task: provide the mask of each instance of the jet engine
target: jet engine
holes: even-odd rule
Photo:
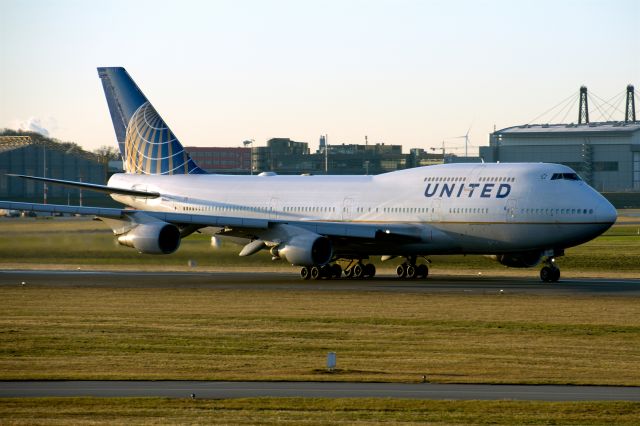
[[[118,236],[118,240],[119,244],[137,249],[140,253],[149,254],[170,254],[176,251],[180,244],[181,239],[180,232],[176,226],[162,221],[140,224],[127,232]]]
[[[542,251],[530,251],[532,252],[527,252],[504,254],[489,256],[496,260],[501,264],[509,267],[516,268],[527,268],[536,266],[540,262],[542,258]]]
[[[287,241],[280,244],[272,249],[271,252],[275,257],[284,257],[287,261],[293,265],[304,266],[323,265],[327,263],[331,260],[333,254],[333,250],[331,242],[329,238],[313,233],[305,233],[303,234],[295,235]]]

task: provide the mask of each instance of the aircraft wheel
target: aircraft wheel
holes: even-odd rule
[[[332,266],[327,264],[320,267],[320,272],[321,278],[325,278],[330,279],[332,278]]]
[[[363,276],[363,272],[364,272],[362,264],[358,263],[354,265],[352,269],[352,277],[356,279],[362,278]]]
[[[342,268],[338,263],[331,265],[331,275],[332,277],[337,279],[341,277],[342,275]]]
[[[553,273],[552,268],[548,267],[549,266],[545,266],[541,269],[540,273],[540,277],[543,282],[550,282],[552,281]]]
[[[421,264],[416,267],[416,276],[419,278],[427,278],[429,271],[428,266],[425,264]]]
[[[403,263],[403,264],[398,265],[396,269],[397,276],[400,278],[404,278],[406,274],[406,267],[407,265]]]
[[[365,265],[364,266],[364,275],[367,277],[372,278],[375,276],[376,272],[376,269],[374,264],[369,263]]]
[[[303,280],[307,280],[310,279],[310,270],[307,266],[301,268],[300,275]]]
[[[353,274],[353,267],[350,268],[345,270],[344,273],[347,278],[352,278]]]
[[[311,266],[310,275],[311,279],[317,280],[322,278],[322,276],[320,268],[317,266],[313,266],[312,268]]]
[[[413,265],[407,265],[405,274],[405,278],[410,279],[412,279],[416,278],[416,267]]]
[[[556,267],[557,268],[552,268],[552,273],[551,282],[558,282],[558,281],[560,278],[561,272],[560,274],[560,269]]]

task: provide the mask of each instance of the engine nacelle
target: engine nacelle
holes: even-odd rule
[[[532,252],[527,252],[506,254],[494,255],[490,257],[496,260],[503,265],[514,268],[527,268],[536,266],[541,260],[543,255],[542,251],[530,251]]]
[[[118,236],[118,242],[122,245],[137,249],[140,253],[149,254],[170,254],[176,251],[180,245],[181,238],[180,232],[176,226],[162,221],[140,224],[135,227],[126,233]]]
[[[304,233],[306,234],[296,235],[289,240],[272,249],[272,253],[276,256],[283,257],[293,265],[302,266],[323,265],[327,263],[331,260],[333,254],[333,250],[331,242],[329,238],[311,233]]]

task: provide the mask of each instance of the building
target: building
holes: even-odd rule
[[[343,175],[348,174],[358,175],[383,173],[412,167],[442,163],[442,154],[428,154],[423,150],[414,150],[409,154],[402,154],[402,145],[389,145],[382,143],[360,145],[356,144],[344,144],[328,145],[325,138],[321,137],[319,150],[311,154],[307,142],[296,142],[286,138],[275,138],[267,141],[267,146],[254,148],[254,171],[259,172],[275,172],[279,174],[299,174],[303,173]]]
[[[487,162],[548,162],[564,164],[576,170],[585,181],[601,192],[615,192],[640,191],[640,122],[611,122],[576,124],[551,124],[515,126],[496,131],[490,135],[490,146],[480,148],[480,156]]]
[[[271,171],[283,174],[298,174],[302,172],[310,172],[315,168],[307,142],[297,142],[287,138],[273,138],[268,140],[266,146],[256,147],[253,148],[253,165],[254,171],[259,172]]]
[[[237,147],[185,147],[185,149],[198,166],[210,173],[231,174],[249,174],[251,169],[251,148]]]
[[[100,206],[115,205],[108,195],[91,191],[80,191],[74,188],[69,188],[58,185],[46,185],[36,181],[6,176],[6,174],[23,174],[33,176],[41,176],[58,179],[78,181],[100,184],[105,184],[108,176],[107,158],[83,150],[75,144],[57,142],[37,134],[29,136],[20,135],[12,136],[0,136],[0,199],[6,200],[32,202],[44,202],[46,193],[46,202],[50,204],[76,204],[85,202],[92,205]]]

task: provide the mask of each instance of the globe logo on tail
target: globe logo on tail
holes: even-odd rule
[[[126,128],[125,149],[125,169],[128,173],[162,175],[202,173],[203,172],[192,160],[181,144],[150,103],[145,101],[132,115]]]

